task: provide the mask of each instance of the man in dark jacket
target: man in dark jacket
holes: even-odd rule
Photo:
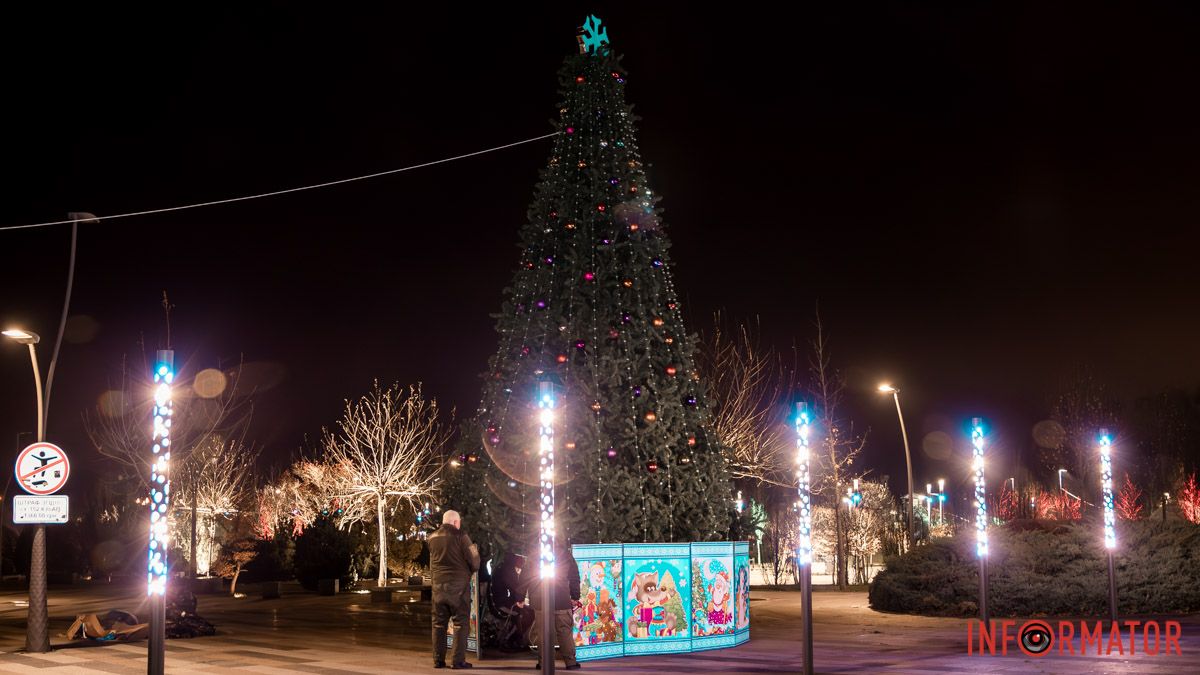
[[[572,554],[570,546],[560,544],[556,541],[554,582],[552,600],[554,612],[554,629],[559,651],[564,661],[566,669],[577,669],[581,667],[576,658],[573,634],[573,610],[580,605],[580,578],[578,565]],[[534,644],[539,646],[539,658],[554,658],[552,641],[547,655],[547,650],[541,647],[543,643],[541,639],[542,610],[541,579],[534,583],[528,584],[529,592],[529,603],[537,613],[531,632],[531,639]],[[537,570],[533,570],[533,574],[528,575],[531,579],[538,576]]]
[[[454,642],[451,666],[455,669],[465,669],[473,667],[466,660],[466,641],[469,628],[469,593],[471,576],[479,569],[480,561],[478,549],[461,529],[461,517],[456,511],[450,510],[443,513],[443,525],[428,538],[432,579],[432,634],[435,668],[445,668],[448,622],[453,616],[454,624]]]
[[[534,610],[525,603],[523,579],[528,579],[533,572],[527,569],[525,557],[514,553],[508,553],[502,563],[494,572],[491,590],[491,598],[493,606],[502,616],[510,615],[515,617],[515,639],[505,641],[522,649],[528,646],[528,635],[534,619]]]

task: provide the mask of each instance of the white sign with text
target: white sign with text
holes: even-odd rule
[[[61,524],[68,522],[69,512],[69,496],[33,496],[17,495],[12,498],[13,524]]]

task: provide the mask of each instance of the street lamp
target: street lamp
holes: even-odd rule
[[[939,524],[944,526],[944,503],[945,499],[944,484],[944,479],[938,479],[938,484],[939,488],[938,492],[939,502]]]
[[[1106,429],[1101,429],[1099,438],[1103,495],[1104,518],[1103,522],[1104,536],[1104,543],[1107,554],[1109,585],[1110,614],[1113,622],[1117,623],[1117,604],[1114,561],[1113,552],[1116,546],[1114,509],[1112,483],[1111,448],[1111,437]]]
[[[907,510],[910,546],[915,545],[915,535],[913,513],[913,501],[914,497],[911,455],[898,395],[899,389],[886,382],[878,386],[877,391],[882,394],[891,394],[895,403],[899,420],[900,428],[904,445],[907,469],[908,495]]]
[[[538,381],[539,467],[540,497],[539,501],[540,519],[539,551],[540,557],[539,575],[542,581],[541,615],[539,656],[541,664],[541,672],[545,675],[552,675],[555,667],[555,620],[553,608],[553,591],[556,562],[555,558],[554,481],[554,450],[555,384],[547,375]]]
[[[165,665],[165,595],[169,569],[167,554],[169,543],[168,511],[170,488],[171,427],[174,413],[172,387],[175,378],[173,350],[158,350],[153,373],[154,394],[152,424],[152,457],[149,505],[150,509],[149,522],[147,593],[151,607],[151,618],[148,645],[148,674],[162,675]]]
[[[797,473],[800,516],[799,521],[799,544],[798,557],[801,587],[802,612],[803,670],[804,675],[811,675],[813,671],[812,646],[812,618],[811,573],[812,548],[811,543],[811,504],[808,439],[810,428],[810,420],[806,403],[796,402],[797,413],[795,422],[797,437],[796,467]]]
[[[988,581],[988,545],[984,463],[984,433],[981,418],[973,418],[972,425],[973,467],[975,482],[975,489],[977,540],[977,554],[979,561],[980,599],[979,605],[982,623],[981,630],[986,630],[989,622],[987,603]]]
[[[48,611],[46,593],[46,569],[45,526],[40,524],[35,527],[31,553],[31,562],[29,582],[29,604],[27,615],[26,651],[33,653],[48,652],[50,648],[48,633]],[[39,443],[45,441],[46,412],[42,381],[35,346],[41,339],[36,333],[15,328],[0,331],[3,336],[19,344],[27,345],[34,375],[37,404],[37,439]]]

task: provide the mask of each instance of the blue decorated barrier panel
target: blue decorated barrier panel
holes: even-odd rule
[[[690,543],[574,545],[573,552],[580,569],[582,609],[575,611],[574,635],[579,661],[627,655],[687,652],[734,646],[749,639],[749,570],[748,543]]]
[[[745,643],[749,638],[750,622],[750,569],[749,542],[734,542],[735,601],[735,644]]]

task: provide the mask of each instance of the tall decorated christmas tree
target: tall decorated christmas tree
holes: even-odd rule
[[[579,53],[567,57],[559,71],[560,97],[553,150],[538,183],[520,236],[521,258],[496,319],[500,346],[490,361],[478,415],[464,429],[460,455],[446,487],[447,504],[464,512],[473,533],[486,534],[504,550],[530,550],[539,526],[538,445],[535,398],[539,379],[561,383],[555,420],[556,506],[559,535],[580,542],[693,541],[726,538],[730,520],[729,484],[718,440],[708,431],[705,395],[695,361],[696,338],[686,331],[668,253],[670,243],[638,149],[634,116],[625,100],[626,73],[595,16],[582,28]]]

